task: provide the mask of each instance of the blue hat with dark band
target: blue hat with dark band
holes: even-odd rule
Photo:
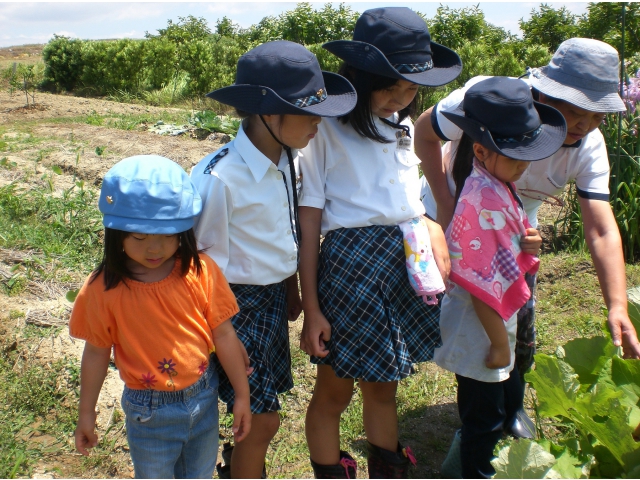
[[[360,16],[356,23],[352,40],[339,40],[325,43],[323,47],[357,69],[387,77],[406,80],[420,85],[431,86],[443,85],[454,80],[462,72],[462,62],[457,53],[446,47],[431,41],[430,33],[425,22],[417,13],[406,7],[387,7],[367,10]]]
[[[105,227],[134,233],[155,234],[176,234],[191,229],[202,208],[202,202],[199,193],[182,167],[167,158],[155,155],[140,155],[123,159],[111,168],[104,177],[99,200],[99,209],[103,214],[103,223]]]
[[[338,74],[322,71],[314,54],[298,43],[282,40],[265,43],[254,48],[240,57],[237,66],[236,80],[234,84],[208,93],[206,96],[244,112],[261,115],[284,114],[336,117],[346,115],[355,107],[357,96],[355,90],[348,80]]]
[[[465,93],[464,98],[456,110],[441,113],[448,119],[454,123],[476,142],[499,154],[516,160],[531,161],[541,160],[554,154],[563,144],[566,136],[567,128],[563,115],[553,107],[534,101],[529,87],[523,80],[505,77],[490,77],[471,86]]]

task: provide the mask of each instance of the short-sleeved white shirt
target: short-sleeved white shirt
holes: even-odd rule
[[[610,169],[605,141],[599,129],[596,129],[583,138],[579,146],[562,147],[553,155],[543,160],[531,162],[529,167],[516,183],[516,187],[532,226],[537,228],[537,212],[544,199],[549,196],[556,196],[562,193],[567,183],[575,179],[578,195],[585,198],[609,201],[609,177]],[[458,142],[462,135],[462,130],[445,117],[441,112],[455,110],[463,98],[467,89],[474,84],[489,77],[481,76],[472,78],[461,88],[454,91],[434,107],[435,115],[431,119],[437,134],[444,140],[451,140],[443,146],[443,158],[449,158],[456,149]],[[428,214],[435,217],[436,204],[424,178],[421,195]],[[448,171],[448,184],[453,195],[455,191],[455,185]]]
[[[266,285],[280,282],[297,272],[297,247],[292,229],[293,201],[287,154],[283,150],[278,167],[253,145],[241,126],[235,139],[217,151],[203,158],[192,170],[191,179],[198,189],[203,201],[203,209],[196,222],[195,231],[199,249],[203,249],[219,266],[229,283]],[[226,150],[210,173],[204,173],[211,160]],[[293,149],[294,164],[297,168],[297,151]]]
[[[340,228],[353,228],[377,225],[394,225],[423,214],[425,209],[420,200],[420,182],[418,166],[420,162],[413,149],[413,123],[407,118],[400,123],[409,127],[410,141],[398,142],[396,135],[403,131],[387,125],[376,118],[375,125],[379,132],[388,139],[392,139],[393,143],[380,143],[363,137],[355,131],[350,124],[343,124],[337,119],[325,117],[319,126],[318,134],[300,153],[300,167],[303,179],[302,193],[299,205],[323,209],[321,231],[323,235],[332,230]]]
[[[476,313],[471,300],[471,295],[460,286],[454,285],[452,289],[443,297],[440,318],[440,329],[442,340],[442,346],[435,349],[434,360],[439,366],[462,376],[484,382],[500,382],[508,379],[514,366],[517,323],[517,312],[505,322],[511,354],[511,361],[508,367],[496,369],[490,369],[486,367],[485,362],[491,343]]]

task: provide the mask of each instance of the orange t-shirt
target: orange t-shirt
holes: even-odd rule
[[[105,348],[114,346],[114,358],[122,379],[129,388],[171,391],[184,389],[195,383],[207,369],[210,353],[215,350],[212,338],[212,330],[239,311],[235,297],[218,266],[206,255],[200,255],[203,270],[199,277],[193,266],[183,278],[180,273],[180,260],[176,259],[174,268],[168,276],[159,282],[145,283],[127,279],[106,292],[102,273],[90,284],[90,277],[86,280],[75,301],[69,325],[70,335],[87,341],[96,347]]]

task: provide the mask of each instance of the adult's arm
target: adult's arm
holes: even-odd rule
[[[434,130],[431,119],[434,107],[431,107],[420,115],[414,126],[414,143],[415,153],[421,161],[422,171],[426,178],[437,204],[437,216],[436,220],[445,231],[453,216],[455,205],[454,199],[449,190],[446,171],[448,167],[443,160],[441,148],[441,140]]]
[[[607,201],[579,197],[584,227],[585,236],[594,264],[606,306],[608,310],[608,324],[614,344],[623,348],[623,354],[625,358],[640,358],[640,346],[635,329],[629,318],[627,308],[626,279],[621,237],[610,205]]]

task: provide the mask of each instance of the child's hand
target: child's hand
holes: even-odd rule
[[[538,255],[540,249],[542,244],[542,239],[537,229],[531,228],[527,228],[525,236],[521,238],[520,245],[523,252],[533,255]]]
[[[489,353],[485,361],[485,365],[490,369],[495,369],[507,367],[511,364],[511,350],[508,343],[505,344],[500,346],[494,346],[492,343],[490,348]]]
[[[297,273],[285,280],[286,290],[287,312],[288,321],[296,321],[302,311],[302,305],[298,285],[298,276]]]
[[[240,349],[243,359],[247,376],[251,375],[251,374],[254,370],[254,368],[250,366],[250,359],[243,343],[238,338],[238,341],[240,345]]]
[[[83,455],[88,456],[89,454],[87,448],[92,448],[96,446],[98,442],[98,437],[95,431],[96,415],[93,411],[93,415],[89,414],[79,415],[78,424],[75,433],[75,445],[77,450]]]
[[[288,291],[287,296],[287,315],[289,321],[293,321],[297,320],[302,311],[302,303],[298,292],[297,290],[293,292]]]
[[[449,252],[442,226],[426,217],[426,224],[428,228],[433,255],[442,278],[446,284],[450,273],[451,267]]]
[[[320,310],[305,312],[305,316],[302,330],[300,338],[300,348],[309,355],[324,357],[328,355],[329,351],[326,347],[325,343],[330,339],[331,333],[331,326]]]
[[[233,408],[233,413],[234,419],[232,427],[232,431],[234,435],[234,442],[236,443],[240,442],[246,438],[251,429],[252,416],[250,406],[250,401],[248,397],[246,398],[236,396]]]

